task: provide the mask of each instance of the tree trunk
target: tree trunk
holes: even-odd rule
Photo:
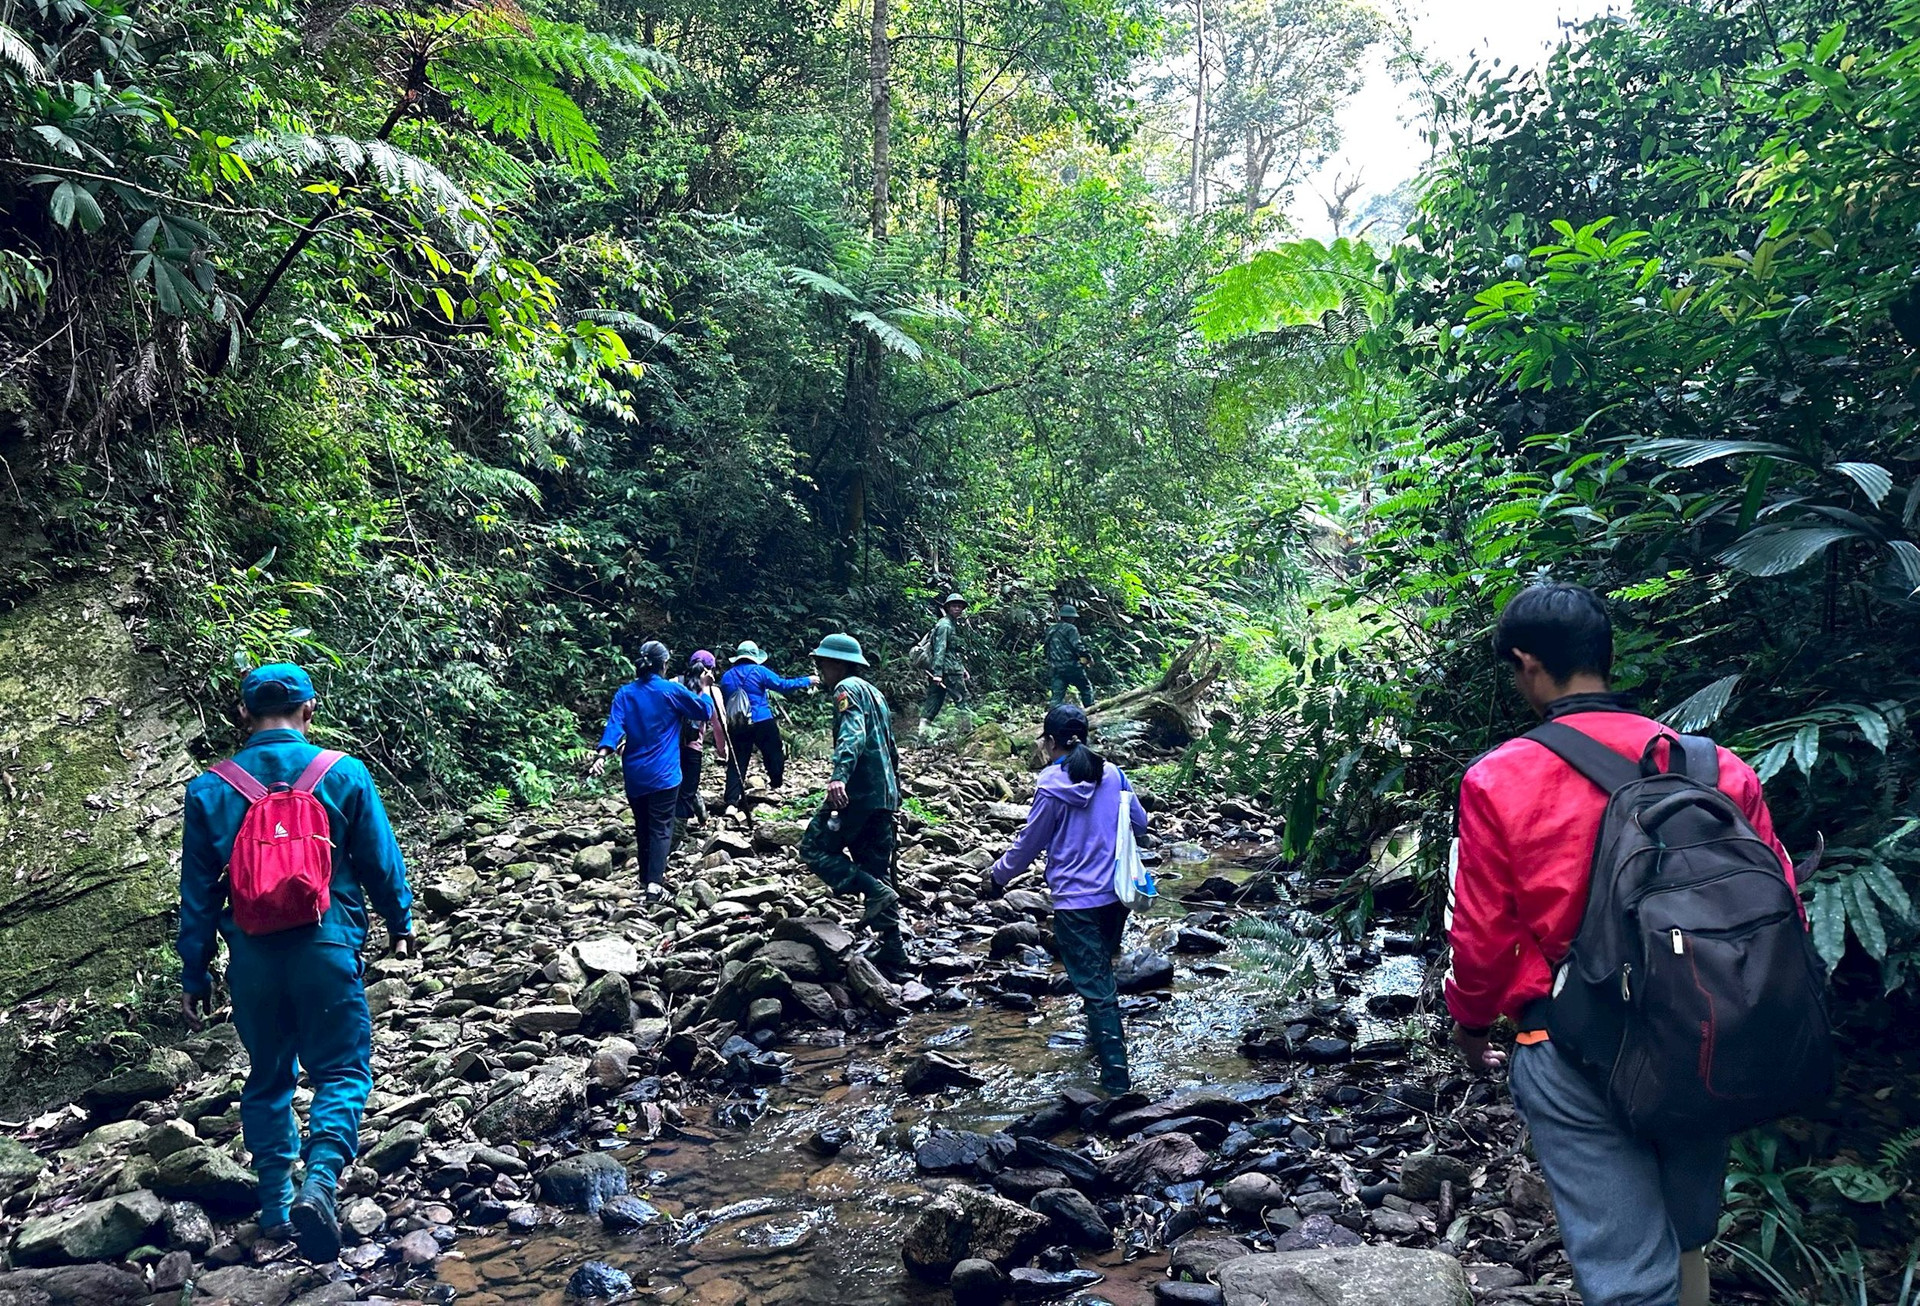
[[[1127,722],[1142,722],[1157,733],[1157,742],[1178,746],[1205,735],[1210,723],[1200,702],[1222,674],[1224,665],[1213,660],[1213,641],[1203,636],[1186,647],[1156,682],[1103,699],[1091,715],[1091,723],[1096,731]]]
[[[956,174],[957,254],[957,272],[963,294],[972,284],[974,210],[969,190],[970,112],[966,72],[966,53],[967,45],[965,0],[958,0],[955,61],[958,160]]]
[[[890,128],[891,122],[889,0],[872,0],[869,60],[871,115],[872,187],[870,230],[876,245],[886,239],[890,218]]]
[[[1195,0],[1196,16],[1196,93],[1190,161],[1189,193],[1188,204],[1190,217],[1200,213],[1205,201],[1201,183],[1204,142],[1207,76],[1206,59],[1205,0]]]
[[[1266,168],[1266,160],[1261,151],[1257,132],[1250,126],[1247,132],[1245,149],[1246,153],[1245,174],[1245,215],[1250,221],[1258,211]]]

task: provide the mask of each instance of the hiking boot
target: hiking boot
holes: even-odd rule
[[[871,926],[883,915],[898,906],[900,896],[893,888],[883,883],[876,881],[873,886],[865,891],[865,902],[861,920],[864,925]]]
[[[903,956],[898,958],[875,958],[875,965],[887,979],[898,986],[918,977],[916,971],[907,957]]]
[[[325,1265],[337,1259],[342,1249],[334,1188],[319,1176],[312,1176],[304,1183],[291,1208],[291,1221],[295,1240],[302,1256],[316,1265]]]

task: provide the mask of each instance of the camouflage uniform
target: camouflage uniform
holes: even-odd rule
[[[929,649],[928,674],[940,678],[945,684],[930,683],[921,708],[921,720],[930,724],[948,703],[964,710],[969,700],[965,667],[961,655],[960,642],[953,619],[943,614],[933,628]]]
[[[835,730],[831,779],[847,785],[848,805],[839,811],[838,830],[830,826],[834,811],[824,803],[809,823],[799,849],[804,864],[836,894],[867,893],[879,886],[896,887],[893,860],[896,843],[895,815],[900,805],[897,753],[888,705],[879,690],[864,679],[849,676],[834,689]],[[907,959],[901,936],[897,902],[871,920],[881,945],[875,959],[882,965],[904,965]]]
[[[1077,627],[1070,621],[1062,619],[1051,625],[1044,638],[1044,651],[1050,678],[1050,704],[1055,705],[1063,703],[1068,686],[1077,688],[1082,707],[1090,710],[1095,702],[1086,663],[1090,653]]]

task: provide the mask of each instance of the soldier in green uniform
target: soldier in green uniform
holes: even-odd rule
[[[896,844],[895,816],[900,806],[897,753],[888,705],[880,691],[857,673],[869,665],[856,638],[838,632],[827,636],[813,652],[821,683],[832,695],[835,717],[835,740],[826,802],[813,817],[799,846],[803,863],[836,894],[862,893],[864,900],[863,922],[873,929],[880,943],[873,961],[894,979],[905,974],[909,962],[902,939],[893,861]]]
[[[1077,689],[1081,706],[1090,712],[1095,706],[1088,668],[1092,655],[1074,621],[1078,617],[1077,607],[1070,603],[1061,603],[1058,618],[1045,633],[1043,647],[1050,679],[1050,706],[1058,706],[1064,701],[1069,685]]]
[[[930,724],[949,702],[964,712],[969,700],[969,684],[956,624],[966,613],[966,600],[958,593],[949,593],[943,603],[943,614],[933,627],[928,648],[929,685],[921,710],[922,724]]]

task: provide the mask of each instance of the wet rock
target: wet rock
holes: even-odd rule
[[[799,1016],[824,1024],[829,1024],[838,1020],[839,1009],[827,989],[817,984],[805,982],[795,982],[791,987],[790,998]]]
[[[605,1153],[589,1151],[553,1163],[540,1173],[538,1183],[542,1196],[550,1203],[593,1214],[598,1212],[606,1200],[627,1193],[629,1184],[628,1172],[620,1161]]]
[[[1410,1201],[1424,1202],[1438,1199],[1443,1182],[1452,1182],[1457,1190],[1463,1190],[1472,1178],[1472,1170],[1466,1163],[1454,1157],[1437,1154],[1415,1154],[1405,1158],[1402,1163],[1399,1184],[1402,1195]]]
[[[1093,1270],[1079,1269],[1052,1271],[1020,1266],[1012,1270],[1008,1276],[1015,1301],[1041,1301],[1063,1296],[1092,1286],[1102,1281],[1103,1276]]]
[[[585,1082],[579,1075],[569,1072],[555,1075],[539,1075],[516,1087],[481,1111],[474,1119],[473,1128],[478,1136],[491,1142],[538,1138],[551,1134],[585,1106]]]
[[[1046,1168],[1013,1166],[1001,1170],[992,1176],[991,1183],[996,1191],[1016,1201],[1028,1203],[1042,1191],[1052,1188],[1069,1186],[1067,1178],[1062,1172]]]
[[[571,1004],[544,1004],[522,1008],[513,1014],[512,1021],[514,1028],[522,1033],[536,1035],[548,1032],[564,1033],[579,1029],[584,1016],[579,1008]]]
[[[882,974],[877,965],[863,954],[846,958],[844,965],[847,985],[866,1007],[878,1014],[890,1018],[897,1018],[907,1013],[900,1003],[898,988]]]
[[[1154,1306],[1224,1306],[1225,1298],[1221,1289],[1215,1284],[1204,1282],[1165,1281],[1154,1284]]]
[[[574,943],[570,950],[574,958],[585,971],[592,975],[618,975],[624,977],[632,977],[640,972],[641,965],[637,949],[629,940],[616,936],[606,936]]]
[[[382,1177],[395,1173],[409,1164],[428,1138],[428,1125],[418,1121],[403,1121],[382,1134],[374,1144],[360,1157],[360,1162]]]
[[[1152,1126],[1184,1117],[1201,1117],[1226,1124],[1250,1119],[1255,1114],[1253,1106],[1242,1100],[1213,1090],[1200,1090],[1177,1095],[1114,1115],[1106,1126],[1109,1131],[1120,1136],[1142,1131]]]
[[[1315,1036],[1306,1039],[1295,1045],[1295,1054],[1300,1060],[1313,1064],[1336,1064],[1350,1060],[1353,1054],[1353,1046],[1350,1041],[1332,1036]]]
[[[631,1233],[660,1223],[668,1218],[649,1202],[631,1195],[619,1195],[608,1198],[600,1207],[598,1212],[603,1226],[611,1233]]]
[[[987,1082],[962,1062],[938,1052],[925,1051],[909,1059],[902,1074],[901,1085],[908,1093],[921,1094],[937,1092],[949,1088],[979,1088]]]
[[[29,1148],[9,1137],[0,1137],[0,1200],[5,1198],[34,1182],[46,1168],[46,1162]]]
[[[1299,1224],[1276,1240],[1275,1251],[1282,1252],[1310,1249],[1341,1248],[1361,1245],[1362,1241],[1357,1234],[1334,1221],[1331,1215],[1324,1213],[1315,1213],[1306,1216]],[[1295,1208],[1299,1209],[1297,1198]]]
[[[1175,1244],[1170,1254],[1170,1273],[1175,1276],[1200,1281],[1213,1279],[1220,1265],[1250,1255],[1249,1248],[1238,1240],[1216,1237],[1196,1236],[1183,1239]]]
[[[587,1298],[598,1296],[616,1296],[634,1291],[634,1277],[626,1271],[610,1266],[603,1260],[591,1260],[566,1279],[566,1295]]]
[[[755,959],[778,969],[792,981],[819,981],[823,976],[824,970],[819,952],[810,944],[790,939],[777,939],[762,947],[755,955]]]
[[[1047,1218],[1054,1232],[1074,1247],[1105,1250],[1113,1245],[1113,1231],[1099,1211],[1087,1197],[1073,1188],[1060,1187],[1042,1190],[1031,1201],[1032,1208]]]
[[[1094,1191],[1101,1185],[1100,1167],[1089,1158],[1079,1153],[1031,1136],[1020,1136],[1016,1143],[1016,1155],[1020,1161],[1031,1166],[1047,1168],[1062,1173],[1072,1186],[1086,1192]]]
[[[1159,950],[1143,946],[1126,952],[1115,964],[1115,978],[1118,991],[1127,994],[1143,993],[1170,987],[1174,976],[1174,967],[1170,958]]]
[[[180,1149],[159,1161],[150,1183],[151,1190],[162,1197],[195,1202],[210,1210],[245,1215],[257,1208],[257,1183],[253,1174],[224,1151],[205,1146]]]
[[[773,931],[773,942],[789,941],[804,944],[814,950],[822,967],[821,977],[825,979],[837,978],[855,943],[854,936],[836,922],[823,917],[795,917],[778,922]]]
[[[362,1240],[370,1239],[382,1231],[386,1224],[386,1213],[379,1203],[368,1197],[360,1197],[346,1203],[339,1213],[341,1225]]]
[[[937,1282],[945,1279],[960,1261],[975,1258],[988,1260],[1003,1268],[1026,1258],[1039,1244],[1047,1223],[1045,1217],[1009,1201],[970,1188],[956,1187],[923,1206],[905,1232],[901,1256],[911,1272]]]
[[[311,1276],[304,1272],[275,1271],[244,1266],[231,1266],[200,1275],[195,1280],[195,1297],[225,1300],[236,1306],[283,1306],[298,1290],[311,1284]]]
[[[612,1033],[626,1030],[631,1024],[634,1006],[630,984],[623,974],[607,972],[589,984],[579,1000],[580,1019],[579,1026],[581,1032],[591,1034]]]
[[[984,1134],[968,1131],[936,1130],[915,1151],[916,1166],[925,1173],[937,1175],[962,1174],[985,1178],[1005,1167],[1015,1155],[1017,1145],[1015,1140],[1003,1134]]]
[[[1227,937],[1211,931],[1191,926],[1180,928],[1176,934],[1173,946],[1174,951],[1184,953],[1213,954],[1226,951],[1231,945]]]
[[[144,1299],[148,1291],[144,1277],[113,1266],[96,1263],[48,1268],[22,1269],[0,1274],[0,1302],[12,1293],[25,1302],[45,1302],[49,1306],[129,1306]]]
[[[164,1218],[165,1204],[151,1192],[138,1191],[75,1206],[24,1222],[11,1243],[10,1253],[14,1265],[32,1267],[116,1259],[146,1241],[148,1232]]]
[[[1331,1301],[1347,1306],[1468,1306],[1472,1299],[1467,1279],[1458,1262],[1443,1253],[1388,1247],[1366,1247],[1313,1250],[1249,1256],[1222,1266],[1218,1275],[1227,1306],[1322,1306]]]
[[[989,1260],[973,1258],[960,1261],[953,1268],[949,1282],[956,1306],[996,1306],[1005,1301],[1009,1291],[1007,1275]]]
[[[722,980],[709,1001],[707,1009],[708,1018],[736,1023],[744,1021],[753,1003],[762,998],[784,999],[791,993],[791,981],[784,972],[757,957],[745,962],[730,976]]]
[[[1245,1219],[1257,1220],[1268,1207],[1284,1204],[1286,1195],[1284,1187],[1269,1175],[1252,1172],[1236,1176],[1225,1184],[1221,1191],[1222,1203],[1230,1213]]]
[[[103,1120],[118,1120],[143,1102],[163,1099],[171,1095],[182,1081],[180,1075],[173,1070],[148,1067],[128,1071],[110,1077],[87,1088],[80,1096],[80,1102],[93,1117]]]
[[[1042,938],[1039,926],[1031,921],[1017,921],[1002,926],[992,935],[989,945],[989,957],[994,960],[1001,960],[1012,956],[1022,948],[1039,946]]]
[[[215,1242],[215,1232],[212,1222],[206,1211],[197,1203],[189,1201],[176,1201],[168,1205],[163,1216],[163,1226],[167,1247],[197,1254],[205,1254]]]
[[[1198,1179],[1207,1170],[1208,1158],[1191,1137],[1179,1133],[1169,1133],[1144,1141],[1109,1158],[1102,1167],[1103,1179],[1113,1187],[1130,1192],[1139,1192]]]

